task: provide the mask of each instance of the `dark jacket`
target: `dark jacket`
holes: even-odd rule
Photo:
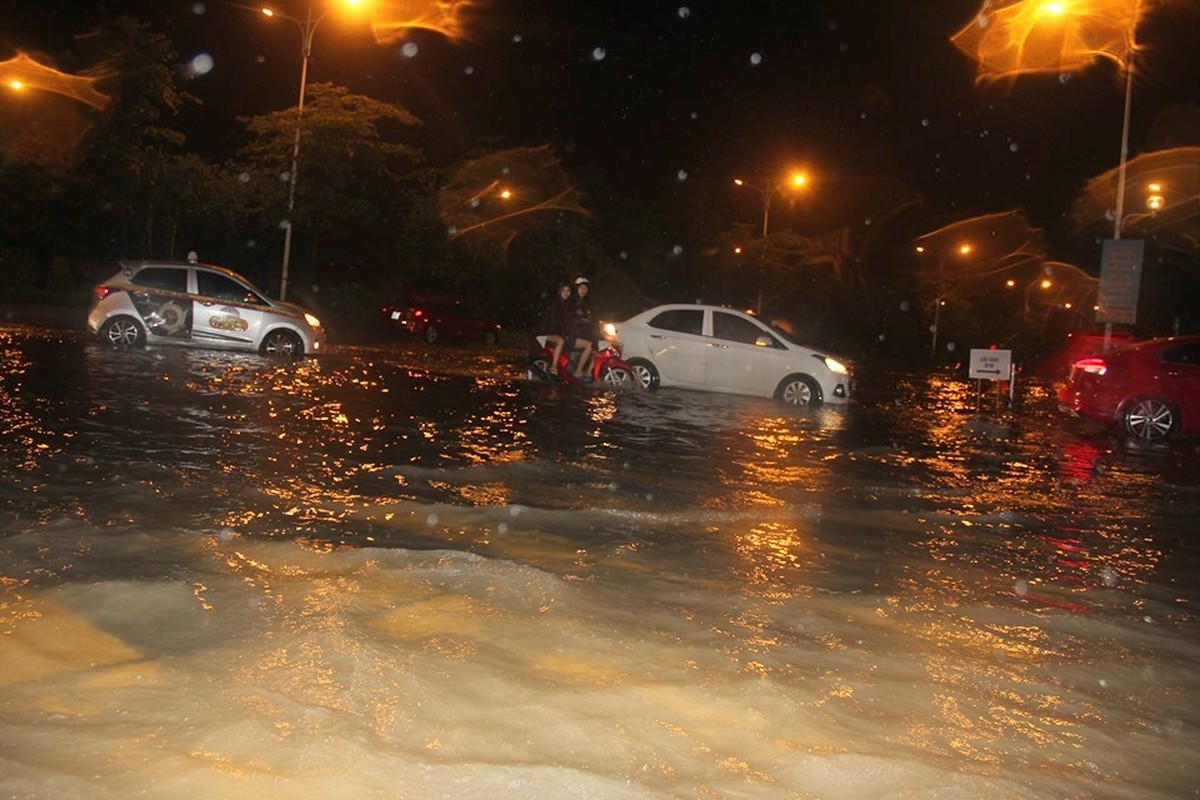
[[[572,304],[572,298],[563,299],[556,293],[548,306],[537,331],[538,335],[549,335],[568,336],[572,334],[574,320]]]
[[[570,333],[578,338],[595,341],[599,338],[597,328],[587,299],[574,295],[571,299],[572,327]]]

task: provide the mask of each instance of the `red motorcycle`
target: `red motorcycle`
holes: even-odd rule
[[[635,384],[629,364],[622,360],[622,351],[619,342],[604,339],[599,340],[594,346],[583,379],[574,376],[579,351],[574,349],[569,352],[565,349],[559,357],[556,375],[550,369],[554,347],[547,343],[547,336],[534,336],[531,344],[531,352],[526,371],[526,377],[531,380],[547,382],[560,381],[569,385],[601,384],[613,388],[633,388]]]

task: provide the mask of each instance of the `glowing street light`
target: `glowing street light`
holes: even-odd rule
[[[323,13],[314,17],[315,0],[309,0],[306,17],[302,20],[264,7],[260,10],[266,17],[286,19],[296,24],[301,33],[301,52],[302,58],[296,124],[293,142],[286,214],[284,222],[284,239],[279,296],[279,300],[286,300],[293,228],[292,217],[294,210],[303,115],[306,93],[308,66],[310,58],[314,33],[320,22],[334,10],[330,8]],[[361,0],[343,0],[347,5],[356,6],[360,4]]]
[[[739,187],[749,188],[759,193],[763,203],[762,234],[764,238],[768,235],[769,217],[771,203],[774,195],[786,188],[798,189],[803,187],[807,182],[807,176],[802,173],[795,173],[790,176],[775,183],[764,187],[757,186],[749,183],[740,178],[734,179],[734,184]]]

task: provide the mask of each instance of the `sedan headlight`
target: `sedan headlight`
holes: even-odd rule
[[[832,372],[838,374],[848,374],[848,368],[839,361],[826,355],[822,360],[828,369]]]
[[[307,312],[304,314],[304,318],[309,325],[314,328],[318,328],[322,326],[318,318]]]

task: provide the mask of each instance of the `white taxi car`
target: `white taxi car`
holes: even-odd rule
[[[118,272],[94,289],[94,300],[87,321],[89,331],[105,344],[118,348],[135,348],[150,345],[172,345],[249,351],[291,358],[318,354],[326,336],[319,320],[300,306],[271,299],[244,277],[223,267],[193,262],[122,261]]]

